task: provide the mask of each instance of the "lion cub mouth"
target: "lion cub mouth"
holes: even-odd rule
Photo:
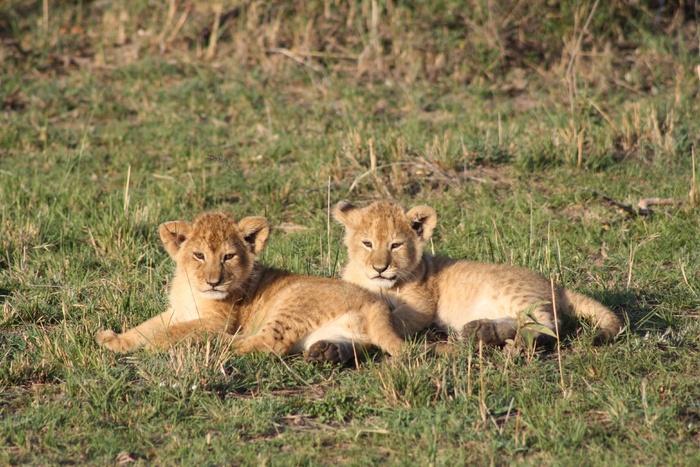
[[[220,300],[225,298],[229,295],[227,291],[215,288],[211,288],[200,292],[204,297],[209,299]]]
[[[396,283],[397,277],[396,275],[388,276],[377,275],[370,278],[372,284],[380,288],[385,289],[391,288]]]

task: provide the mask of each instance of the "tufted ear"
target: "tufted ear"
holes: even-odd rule
[[[238,222],[238,227],[244,240],[249,246],[251,252],[256,255],[260,254],[264,248],[268,239],[270,230],[270,226],[267,220],[262,217],[252,216],[250,217],[245,217]]]
[[[411,227],[422,242],[427,242],[430,238],[437,223],[437,215],[434,209],[428,206],[417,206],[407,211],[406,216],[411,226]]]
[[[361,208],[358,207],[346,201],[339,201],[333,209],[333,215],[334,219],[348,228],[353,228],[356,226],[359,216]]]
[[[188,238],[192,231],[192,224],[185,221],[170,221],[162,224],[159,228],[159,234],[165,249],[169,254],[174,259],[180,249],[182,243]]]

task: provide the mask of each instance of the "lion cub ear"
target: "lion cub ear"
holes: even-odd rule
[[[266,245],[270,230],[270,226],[267,220],[262,217],[250,216],[252,217],[245,217],[239,221],[238,226],[244,241],[248,244],[252,253],[256,255],[260,254]]]
[[[406,216],[412,228],[422,242],[426,242],[430,238],[437,223],[437,215],[434,209],[428,206],[417,206],[407,211]]]
[[[184,221],[170,221],[162,224],[159,228],[159,234],[165,249],[174,259],[180,249],[181,245],[189,236],[193,228],[191,223]]]
[[[340,201],[333,207],[333,216],[335,220],[349,228],[353,228],[356,226],[360,213],[361,208],[358,207],[346,201]]]

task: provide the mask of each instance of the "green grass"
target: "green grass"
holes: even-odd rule
[[[373,23],[373,2],[247,2],[220,27],[211,58],[206,55],[215,11],[208,3],[152,2],[50,2],[24,1],[0,4],[0,384],[0,464],[240,464],[580,464],[696,465],[700,460],[700,359],[698,211],[690,197],[693,147],[700,148],[698,13],[695,6],[646,6],[656,2],[600,2],[582,34],[593,4],[582,2],[377,2]],[[302,273],[336,275],[345,258],[340,227],[326,222],[329,185],[331,204],[346,198],[360,204],[391,196],[408,206],[423,203],[436,207],[441,221],[429,248],[446,255],[527,266],[600,300],[625,317],[628,327],[613,346],[593,347],[586,328],[563,340],[560,369],[556,353],[510,356],[496,349],[483,352],[459,344],[456,354],[435,356],[423,352],[425,336],[417,337],[410,358],[389,361],[378,356],[354,369],[308,365],[299,357],[234,356],[216,341],[165,352],[117,356],[97,347],[93,336],[102,328],[124,329],[163,310],[172,263],[159,245],[155,229],[162,221],[193,217],[205,209],[226,209],[238,215],[266,215],[275,227],[263,262]],[[628,215],[578,186],[597,190],[627,205],[652,197],[680,199],[679,205],[654,206],[650,217]],[[373,152],[378,170],[369,174]]]

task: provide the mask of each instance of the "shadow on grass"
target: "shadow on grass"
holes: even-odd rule
[[[5,302],[7,299],[11,292],[10,290],[3,287],[0,287],[0,304]]]
[[[606,291],[591,296],[611,309],[623,320],[628,332],[640,335],[650,332],[663,332],[669,328],[675,328],[681,324],[677,315],[667,308],[660,306],[665,302],[660,293],[633,289],[628,290]]]
[[[679,325],[678,318],[669,308],[663,305],[665,301],[663,296],[658,292],[654,292],[631,289],[626,291],[611,292],[602,298],[603,303],[610,307],[619,316],[626,320],[628,324],[628,332],[639,334],[650,332],[663,332],[669,328],[674,328]]]

